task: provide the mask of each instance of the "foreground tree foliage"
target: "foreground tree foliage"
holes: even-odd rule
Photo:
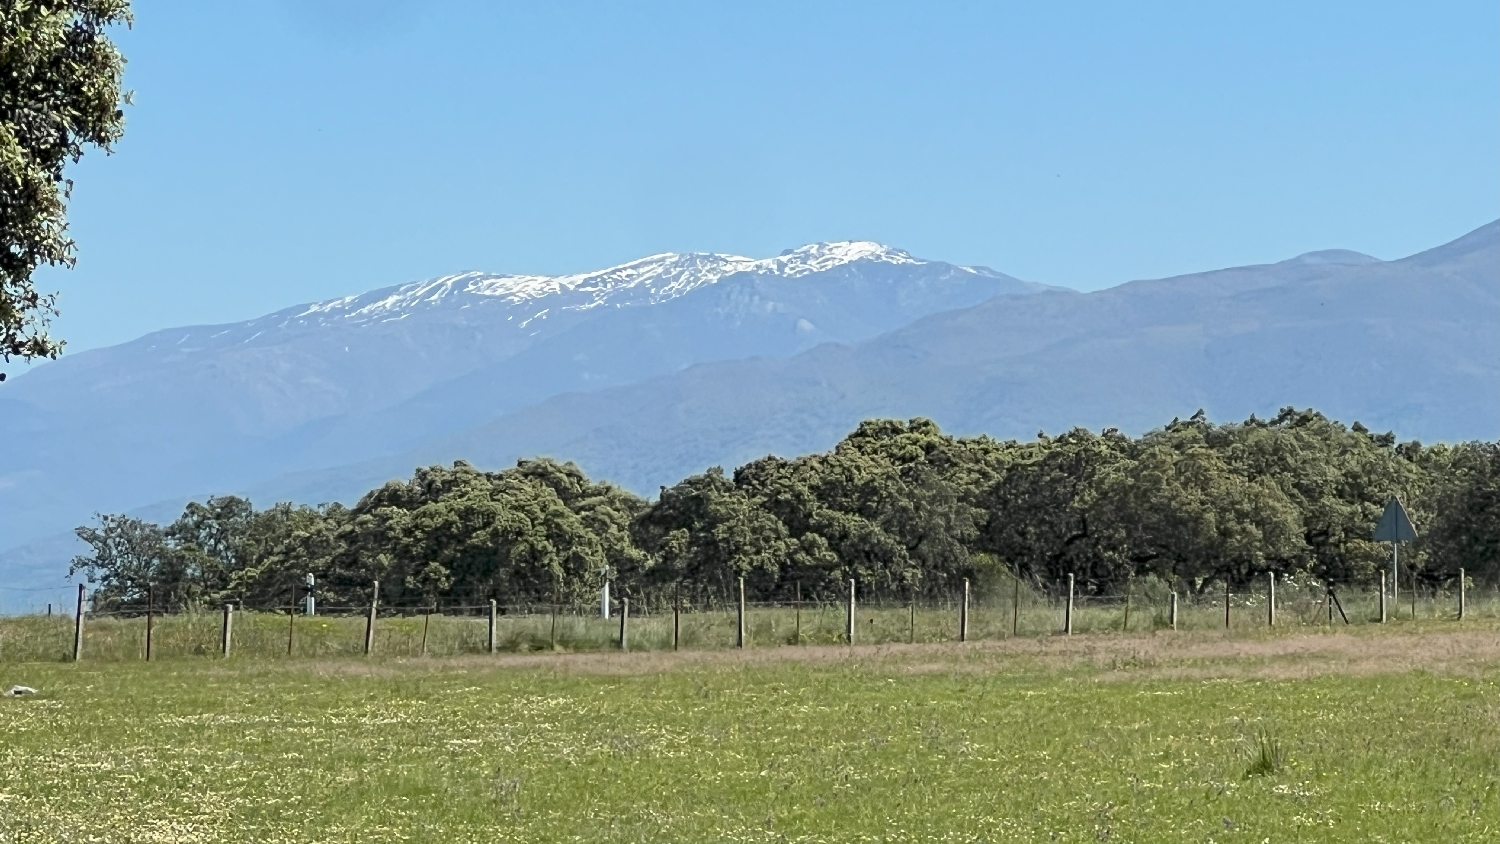
[[[1368,540],[1389,495],[1400,495],[1423,534],[1401,557],[1427,586],[1449,583],[1461,567],[1477,580],[1500,581],[1500,446],[1491,442],[1424,447],[1289,407],[1274,419],[1215,425],[1199,414],[1139,437],[1079,429],[1026,442],[948,436],[926,419],[867,421],[826,454],[754,460],[728,476],[717,466],[662,490],[652,503],[551,459],[525,460],[502,472],[483,472],[463,462],[419,469],[410,481],[387,483],[351,507],[278,505],[257,512],[246,500],[227,496],[189,505],[177,521],[164,527],[113,514],[77,533],[93,549],[73,565],[100,587],[95,601],[108,606],[136,606],[150,583],[163,603],[181,606],[232,601],[250,606],[286,605],[307,573],[315,574],[325,604],[357,606],[366,602],[370,580],[380,580],[384,600],[399,606],[572,603],[591,601],[606,576],[626,595],[727,598],[741,576],[755,598],[832,597],[853,577],[867,596],[951,596],[965,577],[981,585],[1002,583],[1013,574],[1046,589],[1074,574],[1084,593],[1117,593],[1130,578],[1150,576],[1188,593],[1275,575],[1355,585],[1373,582],[1389,558],[1388,547]]]
[[[0,359],[56,357],[62,344],[49,338],[45,329],[55,310],[55,296],[38,292],[31,277],[40,265],[72,265],[74,244],[66,236],[66,202],[73,184],[64,175],[65,164],[79,161],[87,145],[108,149],[123,133],[124,120],[120,105],[127,98],[121,87],[124,59],[106,33],[109,27],[131,22],[127,0],[0,0]]]

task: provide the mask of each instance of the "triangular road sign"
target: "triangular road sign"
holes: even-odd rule
[[[1417,536],[1416,530],[1399,500],[1393,496],[1387,502],[1382,516],[1372,536],[1373,541],[1406,542],[1415,540]]]

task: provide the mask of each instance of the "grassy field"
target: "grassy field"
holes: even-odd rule
[[[503,655],[441,658],[168,659],[0,664],[0,682],[37,686],[40,696],[0,700],[0,842],[69,841],[830,841],[1500,841],[1500,624],[1421,621],[1391,626],[1035,637],[963,644],[767,647],[746,651]]]

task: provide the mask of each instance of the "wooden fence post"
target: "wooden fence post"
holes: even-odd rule
[[[1019,629],[1019,612],[1020,580],[1018,574],[1012,576],[1014,581],[1013,604],[1013,619],[1012,636],[1018,635]]]
[[[291,603],[289,607],[289,620],[287,646],[286,652],[289,657],[293,654],[294,634],[294,627],[296,603],[296,590],[294,586],[291,595]]]
[[[628,597],[621,596],[620,603],[619,642],[619,649],[623,652],[628,652],[628,624],[630,612],[630,605]]]
[[[801,645],[801,616],[802,602],[800,584],[799,580],[796,585],[795,602],[795,644]]]
[[[1171,630],[1177,630],[1178,618],[1178,594],[1174,591],[1170,593],[1169,604],[1169,625]]]
[[[151,662],[153,655],[154,623],[154,586],[148,583],[148,601],[146,617],[145,646],[145,661]]]
[[[1411,574],[1410,582],[1411,584],[1411,616],[1414,622],[1417,618],[1417,582],[1415,568],[1409,567]]]
[[[375,622],[378,610],[379,587],[378,580],[372,582],[372,598],[368,613],[364,642],[364,653],[367,657],[372,654],[374,640]]]
[[[856,612],[856,602],[855,581],[852,577],[848,582],[848,589],[846,623],[846,642],[851,646],[855,644]]]
[[[740,577],[737,582],[737,607],[736,648],[743,649],[746,645],[745,612],[746,614],[744,578]]]
[[[424,615],[424,619],[422,636],[420,645],[419,654],[421,657],[425,657],[427,652],[427,646],[431,616],[435,608],[431,603],[425,608]]]
[[[489,608],[487,632],[487,652],[493,655],[496,651],[497,627],[497,602],[494,598],[489,600]]]
[[[551,650],[555,652],[557,648],[557,622],[558,606],[556,600],[556,595],[554,594],[551,606],[550,634],[549,645]]]
[[[1459,572],[1458,611],[1458,620],[1462,621],[1466,614],[1466,593],[1465,570],[1460,567]]]
[[[226,658],[230,655],[232,644],[232,629],[234,605],[230,603],[224,603],[221,630],[221,655]]]
[[[967,577],[963,581],[962,594],[959,617],[959,642],[966,642],[968,637],[968,616],[970,597],[970,582]]]
[[[1268,627],[1274,627],[1276,624],[1276,585],[1274,572],[1268,572]]]
[[[1387,623],[1388,615],[1386,598],[1387,582],[1386,573],[1382,567],[1379,579],[1379,622],[1383,624]]]
[[[1071,635],[1073,631],[1073,616],[1075,584],[1075,575],[1071,572],[1068,576],[1068,585],[1066,602],[1065,606],[1064,629],[1064,635]]]
[[[73,649],[73,662],[81,661],[83,641],[84,617],[85,585],[80,583],[77,590],[77,604],[75,618],[75,625]]]

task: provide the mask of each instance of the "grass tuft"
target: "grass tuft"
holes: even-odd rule
[[[1245,773],[1246,778],[1275,775],[1281,773],[1288,765],[1288,756],[1284,746],[1280,741],[1263,729],[1258,735],[1256,747]]]

